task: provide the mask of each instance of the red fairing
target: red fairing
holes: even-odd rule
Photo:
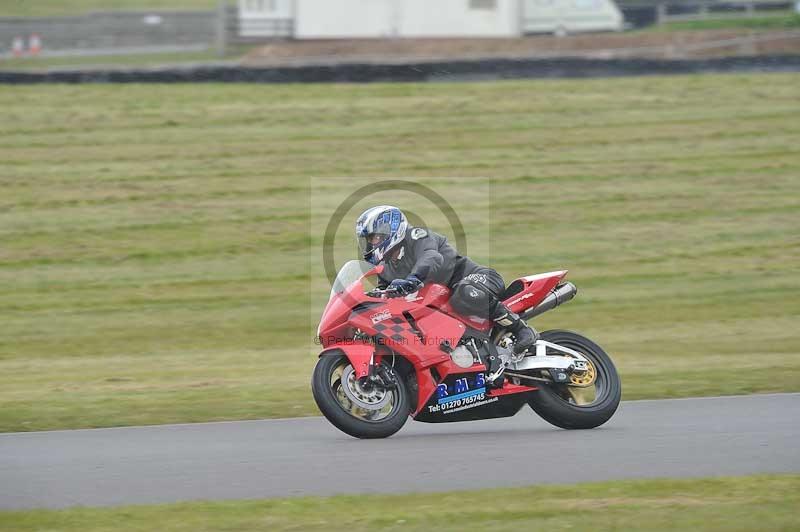
[[[336,354],[341,350],[348,358],[354,369],[357,378],[361,378],[368,375],[369,364],[375,352],[375,347],[371,344],[363,342],[354,342],[347,345],[343,343],[337,346],[328,348],[321,352],[319,356],[332,355]]]
[[[346,297],[340,296],[335,297],[330,300],[322,315],[318,329],[318,336],[322,345],[327,347],[333,345],[346,339],[347,335],[347,319],[351,312],[352,305],[348,303],[352,302],[352,296]],[[357,287],[360,292],[360,282]]]
[[[474,373],[479,372],[486,372],[486,367],[482,364],[473,364],[473,366],[468,368],[462,368],[458,366],[449,358],[436,366],[436,370],[442,379],[452,374]]]
[[[415,417],[424,408],[435,392],[438,383],[434,380],[430,371],[425,371],[421,379],[418,373],[418,399],[416,407],[413,414]],[[442,361],[434,367],[439,377],[440,382],[450,375],[474,374],[481,373],[486,371],[486,367],[481,364],[475,364],[469,368],[462,368],[453,363],[448,355],[447,359]],[[530,391],[529,387],[526,391]]]
[[[421,305],[429,307],[440,307],[444,304],[446,304],[450,297],[450,289],[443,285],[437,284],[424,285],[417,293],[404,297],[407,301],[415,302]]]
[[[485,404],[490,407],[501,398],[530,392],[536,388],[509,384],[500,391],[486,392],[483,379],[486,367],[478,362],[467,368],[456,366],[450,354],[460,343],[468,328],[489,332],[494,324],[491,320],[459,315],[449,305],[450,290],[446,286],[435,284],[426,285],[417,292],[403,297],[389,298],[373,297],[364,293],[362,278],[377,274],[383,269],[379,267],[370,271],[339,293],[333,295],[324,310],[317,333],[324,349],[319,356],[345,354],[359,379],[369,376],[370,364],[391,359],[393,365],[398,355],[409,362],[416,377],[417,402],[412,415],[424,414],[430,422],[431,417],[449,409],[447,419],[456,419],[452,412],[472,412],[471,408]],[[520,292],[510,298],[517,301],[512,310],[526,308],[540,302],[567,272],[563,271],[518,279]],[[492,415],[507,415],[522,403],[511,401],[509,410],[504,411],[501,403],[497,403],[500,407]],[[452,400],[441,400],[450,393]]]
[[[363,291],[361,279],[351,284],[344,292],[331,298],[323,312],[318,329],[317,334],[321,344],[326,347],[333,346],[346,341],[351,338],[353,329],[347,321],[351,313],[351,309],[363,300],[380,301],[366,296]],[[383,271],[383,266],[379,265],[365,274],[362,278],[373,275],[377,275]]]
[[[524,277],[518,278],[509,285],[508,291],[514,292],[513,294],[502,302],[513,312],[520,313],[539,304],[561,280],[567,274],[568,270],[562,270]]]
[[[348,319],[349,324],[363,333],[378,339],[379,343],[404,356],[415,365],[427,367],[450,358],[448,352],[442,347],[445,342],[451,346],[457,345],[466,328],[460,321],[433,308],[421,305],[427,298],[421,291],[408,296],[382,300],[367,297],[366,300],[380,302],[372,306],[362,306],[353,310]]]
[[[516,394],[517,393],[530,392],[539,388],[535,386],[529,386],[513,384],[507,382],[502,388],[498,389],[491,390],[488,395],[492,397],[499,396]]]

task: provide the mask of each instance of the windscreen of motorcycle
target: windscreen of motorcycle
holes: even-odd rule
[[[351,260],[342,266],[334,280],[329,298],[329,300],[338,294],[342,293],[346,289],[374,267],[374,265],[362,260]],[[369,286],[364,289],[366,290],[373,288],[377,283],[373,279]]]

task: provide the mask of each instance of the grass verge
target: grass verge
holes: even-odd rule
[[[138,506],[111,508],[80,508],[57,511],[0,512],[0,528],[22,532],[50,530],[87,532],[140,530],[157,528],[162,531],[277,530],[459,530],[568,530],[572,529],[649,531],[672,530],[721,531],[796,530],[800,522],[795,510],[800,501],[800,475],[773,475],[695,480],[662,480],[622,481],[572,485],[425,494],[381,496],[347,496],[228,502],[198,502],[153,506]]]
[[[115,55],[81,56],[47,57],[49,56],[12,58],[0,58],[0,70],[38,70],[61,67],[104,67],[115,68],[130,66],[142,67],[200,62],[210,62],[239,57],[241,54],[231,53],[225,58],[218,57],[214,51],[199,51],[197,52],[159,53]]]
[[[790,11],[781,11],[773,13],[760,13],[751,17],[725,17],[715,18],[711,14],[708,19],[676,22],[670,22],[653,27],[653,31],[696,31],[726,29],[780,30],[784,29],[788,30],[800,28],[800,14]]]
[[[94,11],[125,10],[143,11],[150,10],[213,10],[217,5],[217,0],[170,0],[166,2],[162,0],[39,0],[35,1],[23,0],[8,0],[0,3],[0,17],[33,16],[72,16]]]
[[[495,83],[266,86],[244,84],[28,86],[0,87],[0,253],[0,431],[14,431],[304,415],[316,414],[308,383],[315,359],[314,331],[329,288],[311,275],[310,262],[319,260],[320,232],[309,231],[310,212],[329,214],[335,206],[324,199],[348,192],[350,185],[332,178],[413,178],[444,194],[463,218],[473,245],[472,258],[497,268],[508,280],[520,275],[566,268],[581,291],[575,300],[535,320],[537,328],[568,328],[587,334],[610,352],[621,373],[625,399],[799,391],[800,243],[796,230],[800,212],[800,76],[749,74]],[[354,208],[337,235],[337,263],[354,256],[350,224],[366,204],[392,202],[408,209],[422,209],[412,197],[371,197]],[[491,209],[475,211],[470,191],[491,181]],[[446,220],[430,215],[433,228],[447,231]]]

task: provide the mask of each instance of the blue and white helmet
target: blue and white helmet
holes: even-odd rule
[[[356,223],[356,235],[359,246],[359,250],[364,259],[373,264],[377,265],[386,257],[387,253],[404,240],[408,224],[405,216],[397,207],[383,205],[370,208],[360,215]]]

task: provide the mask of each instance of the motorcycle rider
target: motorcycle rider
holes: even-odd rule
[[[401,210],[394,206],[381,205],[366,209],[356,221],[356,231],[360,252],[364,259],[375,265],[383,263],[379,287],[388,288],[390,297],[400,297],[417,291],[426,282],[443,284],[451,289],[450,306],[459,313],[492,320],[499,326],[513,334],[515,338],[514,351],[517,355],[532,347],[538,338],[538,333],[527,325],[518,315],[508,309],[499,299],[506,285],[498,271],[479,265],[467,257],[459,255],[445,237],[426,228],[410,226]],[[496,357],[490,356],[487,366],[488,374],[487,381],[502,386],[502,379],[498,379],[504,368]]]

